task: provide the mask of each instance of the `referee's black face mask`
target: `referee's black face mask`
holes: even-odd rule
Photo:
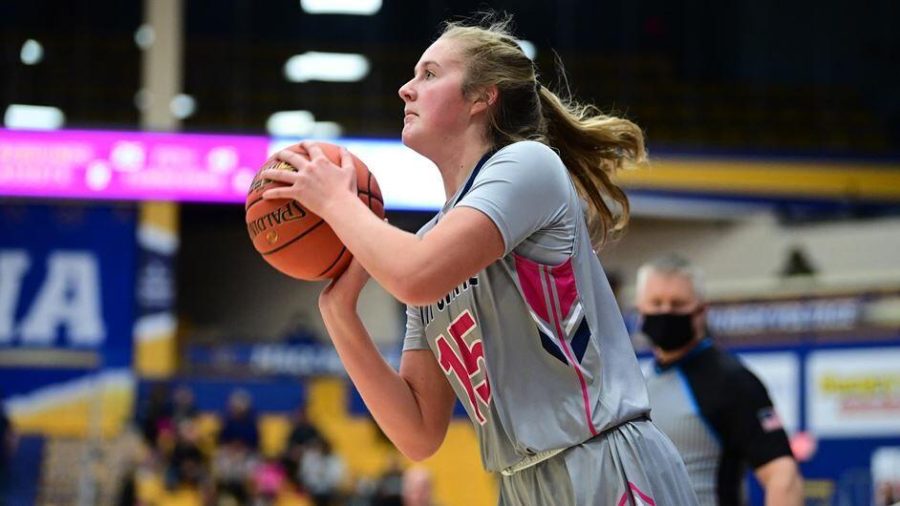
[[[680,349],[692,341],[694,337],[693,317],[697,312],[696,310],[689,313],[670,313],[648,314],[643,315],[642,331],[655,346],[665,351],[672,351]]]

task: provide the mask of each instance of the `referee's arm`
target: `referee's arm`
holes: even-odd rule
[[[801,506],[803,502],[803,481],[791,451],[787,436],[772,407],[772,403],[764,386],[749,370],[743,369],[733,377],[732,387],[738,395],[733,396],[734,402],[730,411],[733,415],[729,424],[734,439],[747,462],[753,467],[755,475],[764,489],[766,506]]]
[[[758,467],[754,471],[755,475],[765,490],[765,506],[798,506],[803,504],[803,483],[796,463],[792,457],[782,456]]]

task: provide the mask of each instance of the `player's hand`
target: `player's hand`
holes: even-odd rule
[[[300,143],[309,155],[309,159],[300,154],[288,149],[278,152],[276,158],[294,167],[296,171],[268,169],[261,173],[262,177],[289,185],[266,190],[261,197],[267,199],[295,199],[309,210],[327,220],[328,208],[340,208],[341,199],[351,196],[356,199],[357,192],[356,171],[352,157],[345,148],[341,148],[341,164],[336,166],[315,142],[305,141]]]
[[[340,276],[333,280],[324,288],[319,297],[319,307],[321,311],[346,310],[355,310],[359,295],[371,276],[354,257],[347,268]]]

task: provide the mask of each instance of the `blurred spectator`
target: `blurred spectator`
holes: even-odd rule
[[[401,466],[399,458],[394,454],[391,458],[386,469],[379,478],[376,484],[375,491],[372,502],[372,506],[403,506],[403,499],[402,495],[403,487],[403,470]]]
[[[334,453],[328,441],[320,437],[309,441],[303,451],[300,467],[301,479],[304,486],[311,495],[316,506],[329,506],[335,504],[340,494],[340,489],[345,477],[345,465],[341,457]]]
[[[196,420],[198,413],[195,403],[194,392],[188,387],[183,385],[177,387],[173,395],[172,410],[172,416],[173,422],[176,427],[184,420]]]
[[[213,469],[217,490],[220,495],[220,500],[234,499],[239,504],[247,504],[250,499],[250,484],[256,468],[259,464],[258,448],[259,438],[256,415],[253,410],[252,401],[248,393],[243,390],[237,390],[229,397],[227,410],[223,417],[223,424],[218,440],[219,444],[214,458]]]
[[[195,419],[183,419],[178,423],[176,441],[169,459],[166,481],[169,488],[173,489],[180,486],[193,487],[199,490],[204,490],[208,488],[208,459],[201,450],[199,444],[200,434]]]
[[[743,468],[749,463],[765,492],[767,504],[801,506],[803,499],[803,484],[784,429],[763,384],[733,356],[714,346],[706,334],[706,306],[701,272],[680,256],[671,255],[643,265],[638,271],[636,286],[636,305],[643,319],[641,329],[651,343],[656,363],[647,380],[654,423],[672,440],[682,457],[701,506],[743,504]]]
[[[292,448],[298,446],[303,446],[317,439],[322,439],[321,433],[309,420],[305,406],[301,406],[295,411],[293,423],[288,439],[288,448]]]
[[[252,479],[255,504],[261,504],[270,505],[274,503],[278,497],[279,493],[284,485],[286,476],[284,469],[279,461],[275,459],[267,459],[254,468]]]
[[[213,464],[213,473],[215,478],[216,490],[220,500],[232,499],[239,504],[247,504],[250,498],[250,482],[254,472],[259,463],[256,453],[237,441],[223,443],[217,448]]]
[[[403,475],[402,490],[403,506],[434,506],[432,476],[429,470],[423,467],[416,466],[408,469]]]
[[[219,444],[238,443],[254,452],[258,449],[259,439],[257,420],[249,393],[244,390],[236,390],[229,397],[227,409],[223,417],[223,423],[219,438]]]
[[[319,430],[309,421],[305,406],[300,406],[294,413],[292,425],[290,432],[285,443],[285,448],[282,463],[289,478],[298,489],[304,489],[302,481],[300,466],[303,456],[304,450],[310,446],[313,442],[323,438]]]
[[[164,383],[156,383],[151,385],[147,397],[138,409],[136,415],[136,421],[148,446],[156,449],[159,442],[160,433],[174,433],[174,428],[172,424],[172,406],[169,386]]]

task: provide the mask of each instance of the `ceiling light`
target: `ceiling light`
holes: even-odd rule
[[[382,0],[301,0],[300,3],[302,10],[311,14],[342,14],[365,15],[372,15],[376,13],[380,10],[382,4]]]
[[[267,121],[266,127],[270,135],[278,137],[298,137],[310,135],[315,125],[314,115],[310,112],[305,110],[296,110],[294,111],[280,111],[271,115]]]
[[[134,38],[136,45],[141,49],[145,50],[152,46],[155,41],[155,31],[151,25],[144,23],[135,31]]]
[[[63,113],[59,108],[47,106],[43,106],[20,104],[12,104],[7,107],[4,117],[4,123],[7,128],[14,129],[28,129],[51,130],[57,129],[63,126],[65,117]]]
[[[196,111],[196,101],[192,96],[185,94],[177,94],[170,102],[169,106],[170,110],[175,117],[179,119],[184,119],[191,116]]]
[[[287,79],[293,82],[321,81],[336,82],[348,82],[359,81],[366,77],[370,68],[368,59],[364,55],[348,53],[330,53],[310,51],[302,54],[293,56],[285,63],[284,72]]]
[[[527,40],[516,40],[519,46],[529,59],[533,60],[536,56],[536,49],[535,45],[531,42]]]
[[[34,65],[40,62],[43,58],[43,53],[44,53],[42,45],[37,41],[33,39],[28,39],[22,46],[20,53],[20,58],[23,63],[27,65]]]

